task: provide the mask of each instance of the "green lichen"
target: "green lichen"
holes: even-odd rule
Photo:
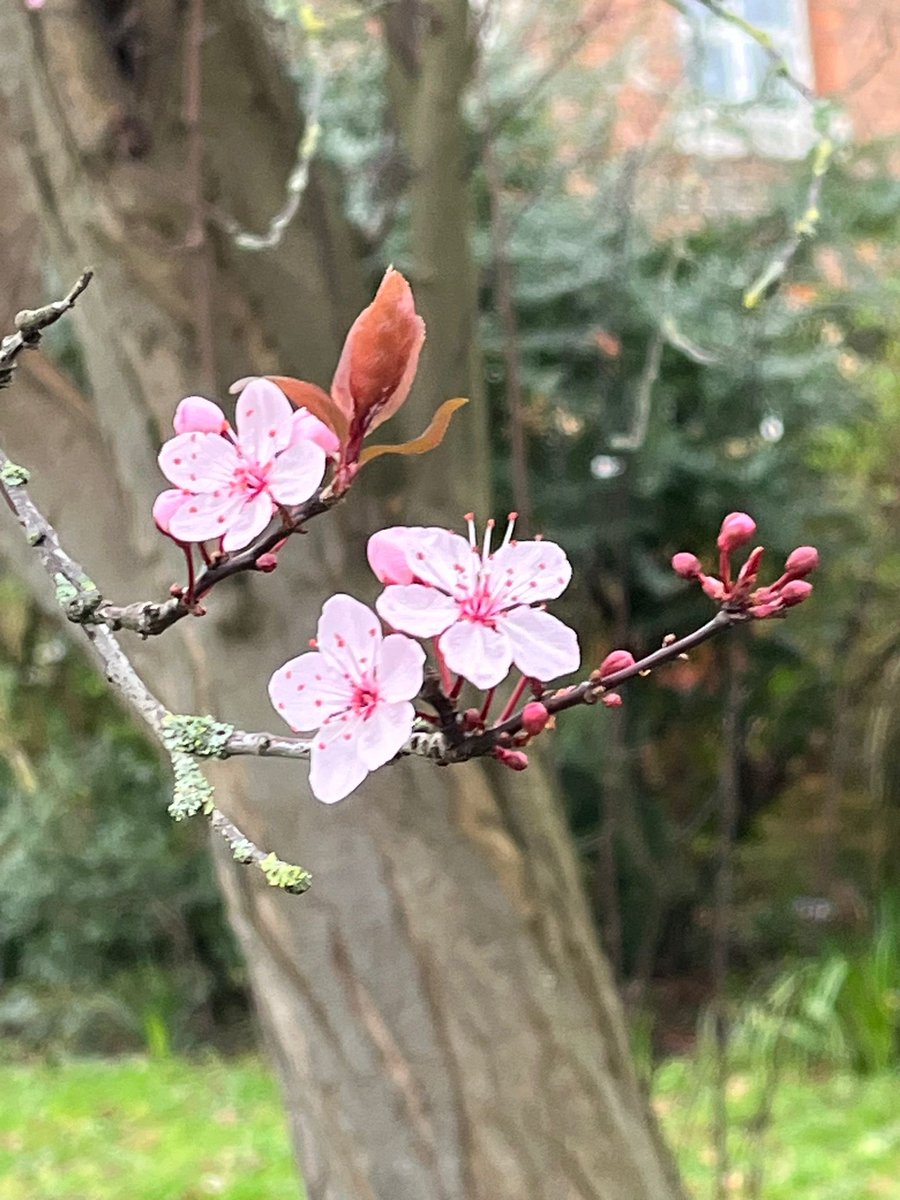
[[[169,713],[162,719],[162,739],[165,746],[171,753],[177,752],[198,757],[224,757],[227,743],[234,731],[234,725],[217,721],[212,716],[182,715]]]
[[[255,855],[255,848],[253,844],[249,839],[243,838],[235,838],[229,842],[229,844],[234,860],[243,865],[249,865],[254,861]]]
[[[62,607],[66,607],[78,598],[78,590],[62,573],[57,573],[53,576],[56,589],[56,597],[57,601]]]
[[[28,483],[30,476],[29,470],[8,460],[0,470],[0,480],[8,486],[22,486]]]
[[[264,874],[270,886],[280,888],[288,893],[297,894],[305,892],[311,885],[312,877],[306,870],[299,866],[287,863],[277,857],[274,853],[270,853],[259,865]]]
[[[177,750],[171,750],[171,757],[175,780],[174,785],[173,797],[168,809],[170,816],[177,822],[195,816],[198,812],[211,813],[214,806],[214,790],[191,755]]]

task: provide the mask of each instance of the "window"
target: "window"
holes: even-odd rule
[[[773,70],[773,64],[762,48],[738,26],[717,15],[696,0],[687,0],[688,15],[683,19],[682,32],[687,80],[693,87],[692,107],[681,126],[685,148],[694,152],[726,156],[753,153],[782,157],[804,156],[813,140],[809,107]],[[806,0],[723,0],[733,13],[765,32],[799,79],[811,85],[813,74]]]

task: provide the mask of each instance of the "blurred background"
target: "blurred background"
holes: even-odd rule
[[[470,389],[481,393],[494,513],[518,510],[524,528],[562,543],[575,564],[575,582],[559,610],[579,630],[587,664],[622,646],[639,655],[705,621],[710,604],[668,569],[672,553],[690,549],[712,567],[715,533],[729,510],[753,513],[772,578],[793,546],[814,543],[823,557],[813,600],[786,620],[743,630],[632,686],[614,712],[578,710],[559,723],[548,757],[552,802],[564,815],[588,909],[623,1006],[633,1057],[691,1195],[832,1200],[899,1196],[900,846],[900,11],[895,0],[731,0],[727,4],[654,0],[472,0],[460,49],[434,68],[432,110],[403,93],[424,26],[460,18],[460,4],[187,3],[171,13],[189,92],[193,60],[203,107],[173,126],[179,155],[206,117],[250,137],[247,113],[262,105],[215,47],[236,6],[254,26],[296,109],[299,135],[262,183],[255,226],[226,212],[227,193],[199,185],[200,207],[138,220],[146,254],[172,261],[150,238],[199,238],[215,299],[184,317],[199,324],[183,376],[192,392],[229,382],[208,341],[229,254],[265,289],[284,268],[281,241],[326,196],[360,273],[363,302],[389,261],[430,288],[416,222],[444,220],[435,128],[455,102],[456,180],[467,203],[453,218],[472,255],[477,361]],[[281,1197],[299,1194],[281,1111],[258,1045],[248,968],[228,925],[203,829],[168,823],[169,771],[17,568],[0,576],[0,1166],[2,1200],[39,1197],[136,1197]],[[28,88],[54,90],[53,44],[103,43],[132,96],[110,127],[84,102],[95,181],[154,162],[156,44],[163,5],[121,0],[10,0],[7,56],[38,65],[9,90],[0,159],[24,154],[41,189],[40,155],[60,153],[14,118]],[[65,257],[38,250],[50,205],[14,188],[9,165],[0,179],[4,331],[16,310],[58,291]],[[58,326],[28,387],[94,394],[85,334]],[[459,440],[443,448],[448,495],[480,468]],[[181,394],[163,363],[155,412],[168,418]],[[57,248],[85,214],[73,201],[49,236]],[[624,1197],[595,1180],[545,1195]],[[125,226],[137,211],[116,180]],[[215,126],[200,154],[223,155]],[[316,840],[300,851],[316,874]],[[63,105],[84,99],[66,79]],[[395,1199],[379,1184],[356,1195]]]

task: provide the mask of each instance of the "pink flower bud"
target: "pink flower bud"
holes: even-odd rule
[[[791,607],[801,603],[807,599],[813,590],[813,585],[803,580],[788,581],[781,590],[780,597],[783,608]]]
[[[739,572],[736,584],[736,590],[740,588],[740,594],[745,596],[756,580],[764,551],[764,547],[756,547],[750,554]]]
[[[528,765],[528,757],[524,752],[517,750],[511,750],[497,746],[494,751],[494,756],[504,765],[513,770],[517,771],[521,771],[526,769]]]
[[[154,502],[152,510],[153,519],[160,531],[170,537],[169,526],[173,516],[190,494],[180,489],[167,489],[160,494]]]
[[[785,577],[790,580],[797,580],[804,577],[816,569],[819,563],[819,557],[817,549],[811,546],[801,546],[792,551],[785,564]]]
[[[698,579],[702,572],[702,565],[699,559],[693,554],[686,552],[679,552],[672,558],[672,566],[677,575],[685,579]]]
[[[626,650],[615,650],[609,653],[599,667],[601,681],[618,672],[631,667],[636,663],[632,654]]]
[[[174,429],[176,434],[196,432],[221,433],[227,428],[228,423],[224,413],[218,405],[200,396],[189,396],[182,400],[177,406],[173,420]]]
[[[525,706],[522,713],[522,727],[529,735],[534,736],[542,732],[550,718],[550,714],[544,704],[539,701],[532,701]]]
[[[722,553],[729,554],[744,545],[752,539],[756,531],[756,524],[748,514],[740,512],[730,514],[723,520],[717,540],[717,547]]]
[[[601,696],[601,701],[606,707],[613,708],[621,707],[623,703],[622,697],[617,693],[610,693],[605,695]]]
[[[322,449],[328,457],[336,457],[340,449],[340,442],[336,434],[326,425],[305,408],[299,408],[292,414],[292,421],[291,446],[303,441],[312,441]]]
[[[702,575],[700,578],[702,589],[706,595],[717,602],[721,602],[725,597],[725,587],[721,580],[713,576]]]
[[[261,572],[266,573],[270,573],[276,569],[278,565],[278,557],[276,553],[272,552],[261,554],[256,561],[256,569]]]

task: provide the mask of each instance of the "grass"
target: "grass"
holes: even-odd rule
[[[254,1058],[235,1061],[128,1058],[110,1061],[82,1059],[0,1066],[0,1200],[207,1200],[300,1200],[300,1191],[290,1157],[283,1118],[272,1078]],[[761,1145],[766,1167],[763,1200],[900,1200],[900,1080],[895,1073],[867,1077],[787,1075],[775,1099],[773,1124]],[[701,1200],[710,1195],[712,1153],[709,1135],[709,1095],[704,1068],[689,1059],[667,1062],[655,1076],[654,1103],[693,1194]],[[736,1073],[729,1086],[733,1163],[728,1189],[735,1200],[741,1199],[752,1167],[752,1142],[745,1129],[758,1101],[751,1077]]]

